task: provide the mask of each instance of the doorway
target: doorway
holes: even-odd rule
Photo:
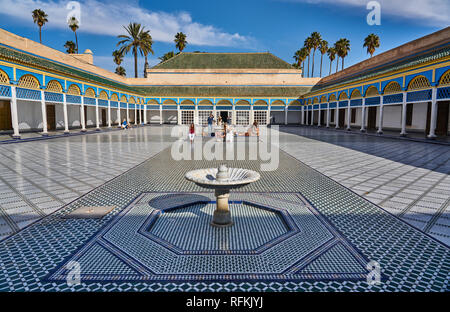
[[[11,117],[10,102],[8,101],[0,101],[0,130],[12,130],[12,122]]]
[[[326,112],[325,110],[321,110],[320,113],[321,111],[320,123],[322,126],[326,124],[325,118]]]
[[[444,101],[446,102],[438,102],[437,105],[437,117],[436,130],[435,132],[437,136],[447,136],[448,132],[449,116],[449,106],[450,102],[448,101]]]
[[[55,131],[56,129],[56,120],[55,105],[46,105],[46,109],[47,125],[47,129],[51,131]]]
[[[232,121],[227,119],[229,119],[229,115],[228,111],[220,111],[220,115],[219,115],[223,123],[224,122],[230,123]]]
[[[106,127],[107,126],[106,109],[102,109],[101,113],[102,123],[102,127]]]
[[[369,107],[368,111],[367,128],[369,130],[376,130],[376,123],[377,111],[377,107]]]
[[[344,128],[345,126],[345,113],[346,109],[339,109],[339,126],[340,128]]]

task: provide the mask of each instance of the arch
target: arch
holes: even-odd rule
[[[201,100],[198,104],[200,106],[209,106],[214,104],[210,101],[211,100],[206,99]]]
[[[81,91],[79,87],[75,84],[71,84],[73,85],[70,85],[67,91],[67,94],[72,95],[79,95],[77,96],[81,95]]]
[[[0,69],[0,84],[9,84],[10,82],[10,81],[9,77],[7,73]]]
[[[301,102],[298,100],[294,100],[292,101],[287,105],[290,106],[302,106]]]
[[[20,87],[31,89],[40,89],[40,84],[37,78],[32,75],[28,74],[25,74],[27,75],[23,75],[19,80],[18,85]]]
[[[240,99],[242,100],[237,101],[235,105],[244,106],[249,106],[250,104],[250,102],[246,100]]]
[[[393,82],[388,83],[384,89],[383,94],[387,95],[392,94],[400,93],[402,92],[402,88],[400,84],[396,81],[391,81]]]
[[[439,81],[439,86],[450,86],[450,70],[447,71],[442,75],[440,80]]]
[[[319,102],[318,96],[317,98],[316,96],[313,100],[313,104],[318,104]]]
[[[285,106],[285,103],[283,101],[279,100],[276,100],[272,102],[271,105],[272,106]]]
[[[327,98],[324,94],[321,98],[320,103],[327,103]]]
[[[59,93],[61,93],[63,92],[63,88],[59,81],[55,80],[52,80],[47,83],[47,88],[46,86],[47,91]]]
[[[312,102],[310,98],[309,100],[308,98],[307,105],[311,105]]]
[[[220,100],[217,104],[217,105],[226,106],[232,106],[232,103],[228,100]]]
[[[177,105],[177,104],[174,100],[170,99],[165,99],[167,100],[164,100],[163,104],[166,105]]]
[[[117,94],[116,93],[112,93],[114,94],[111,94],[111,100],[114,101],[118,101],[119,99]]]
[[[84,96],[86,97],[95,98],[95,93],[94,89],[90,88],[86,89]]]
[[[132,95],[129,100],[129,103],[134,104],[136,104],[136,101],[134,97]]]
[[[122,95],[120,101],[124,103],[128,102],[127,97],[124,95]]]
[[[257,106],[268,106],[267,102],[263,100],[256,100],[258,101],[254,102],[254,105]]]
[[[149,99],[147,102],[147,104],[154,105],[159,105],[158,101],[154,99]]]
[[[360,89],[357,89],[353,90],[353,91],[350,98],[353,99],[363,98],[362,97],[362,95],[360,91],[358,90]]]
[[[348,96],[346,92],[345,91],[341,93],[339,97],[340,102],[342,100],[348,100]]]
[[[375,86],[371,86],[366,90],[365,97],[375,97],[380,95],[378,90]]]
[[[329,102],[333,102],[337,101],[336,95],[335,94],[331,94],[333,95],[330,95],[329,100]]]
[[[99,95],[99,99],[108,100],[108,95],[105,91],[101,91]]]
[[[429,81],[425,76],[420,75],[412,79],[408,86],[408,91],[416,90],[420,90],[424,89],[431,88],[431,85]]]
[[[195,104],[192,100],[186,99],[182,101],[181,104],[182,105],[195,105]]]

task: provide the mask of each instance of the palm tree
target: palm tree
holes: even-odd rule
[[[76,32],[79,27],[79,23],[75,16],[73,16],[69,19],[68,24],[70,29],[74,32],[76,41],[76,52],[78,55],[79,51],[78,46],[77,34]]]
[[[334,47],[332,47],[328,49],[327,53],[330,60],[330,68],[329,75],[331,75],[332,69],[332,64],[336,57],[336,51]]]
[[[65,45],[63,46],[66,48],[66,52],[69,54],[74,54],[76,51],[76,46],[74,42],[72,41],[66,41]]]
[[[319,47],[321,43],[322,39],[321,35],[317,32],[313,32],[310,37],[312,41],[313,54],[312,65],[312,77],[314,77],[315,58],[315,53],[316,51]]]
[[[310,69],[309,71],[310,65],[310,56],[311,50],[313,47],[313,42],[311,37],[309,37],[305,40],[304,45],[304,46],[306,50],[306,54],[308,58],[308,77],[310,77]]]
[[[39,39],[41,44],[42,44],[41,31],[42,28],[47,21],[48,23],[48,18],[47,20],[48,15],[42,10],[40,9],[36,9],[32,11],[32,15],[34,23],[38,25],[39,29]]]
[[[293,57],[295,61],[296,66],[294,67],[299,68],[301,67],[301,61],[302,63],[301,56],[302,51],[301,50],[297,50],[294,55]]]
[[[172,51],[165,53],[163,56],[158,58],[161,62],[161,63],[166,61],[170,59],[175,56],[174,52]]]
[[[123,66],[118,66],[115,71],[115,72],[117,75],[126,76],[126,72],[125,68],[121,67]]]
[[[186,36],[184,33],[180,32],[179,32],[175,35],[175,39],[174,41],[176,44],[176,48],[181,52],[183,51],[188,43],[186,40]]]
[[[121,54],[119,50],[114,50],[112,54],[114,63],[119,66],[120,66],[123,61],[123,57],[124,57],[122,53]]]
[[[322,40],[319,47],[319,51],[321,52],[321,58],[320,73],[320,77],[322,77],[323,58],[324,54],[326,54],[328,50],[328,42],[326,40]]]
[[[123,26],[126,31],[127,31],[128,35],[119,35],[118,38],[122,39],[117,44],[117,46],[121,46],[119,50],[121,54],[127,54],[131,49],[134,56],[135,78],[138,78],[138,65],[137,61],[138,57],[138,51],[143,55],[143,50],[148,43],[147,41],[150,36],[149,31],[143,30],[145,29],[141,24],[137,23],[130,23],[127,27]],[[142,34],[144,33],[149,33],[146,35]]]
[[[340,44],[338,40],[334,45],[334,47],[333,48],[336,53],[337,58],[336,63],[336,73],[338,72],[339,58],[339,52],[338,54],[339,48],[339,44]]]
[[[149,68],[148,59],[148,54],[150,53],[154,56],[154,52],[152,48],[153,42],[152,38],[149,32],[149,31],[145,32],[142,32],[142,37],[140,38],[142,43],[141,46],[141,50],[143,54],[145,59],[144,68],[144,77],[147,78],[147,68]]]
[[[350,42],[348,39],[344,38],[343,38],[338,41],[338,48],[337,53],[342,60],[342,70],[344,70],[344,62],[345,58],[350,50]]]
[[[367,49],[367,53],[371,55],[371,59],[376,49],[380,47],[380,37],[372,33],[365,38],[363,47],[366,47]]]
[[[304,48],[300,49],[300,54],[302,65],[302,77],[304,77],[305,62],[307,57],[308,57],[309,54],[308,53],[307,49],[303,47]]]

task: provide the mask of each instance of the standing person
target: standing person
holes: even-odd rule
[[[190,126],[189,131],[189,135],[190,143],[193,143],[195,136],[195,127],[193,123]]]
[[[211,137],[211,135],[213,131],[213,126],[214,118],[212,114],[211,113],[207,120],[208,124],[208,133]]]

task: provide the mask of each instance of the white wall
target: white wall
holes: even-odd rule
[[[388,128],[401,129],[401,120],[402,106],[400,105],[386,105],[384,106],[383,119],[383,128]]]
[[[410,129],[421,130],[425,131],[427,118],[428,103],[416,103],[412,105],[414,106],[413,107],[412,126],[408,126],[407,128]]]
[[[270,113],[271,117],[274,117],[275,119],[275,123],[272,118],[272,123],[277,124],[284,124],[285,119],[285,115],[284,111],[271,111]],[[289,119],[289,114],[292,112],[288,112],[288,121]]]
[[[65,125],[64,124],[64,113],[63,104],[54,103],[56,104],[48,103],[55,106],[55,110],[56,126],[57,129],[64,129]]]
[[[68,111],[69,128],[81,128],[80,113],[80,105],[67,105]]]
[[[95,107],[93,106],[86,106],[84,107],[87,113],[86,114],[86,127],[91,127],[96,125]]]
[[[148,110],[146,111],[147,115],[147,122],[149,122],[151,124],[160,124],[160,111],[158,110]]]
[[[301,111],[288,111],[288,116],[287,120],[288,124],[300,124],[301,120]],[[322,112],[323,114],[323,111]],[[283,113],[284,115],[284,112]]]
[[[165,123],[176,124],[177,122],[177,111],[173,110],[174,111],[163,111],[163,122]]]
[[[42,117],[41,102],[18,100],[17,101],[18,118],[19,126],[19,130],[43,130]]]

